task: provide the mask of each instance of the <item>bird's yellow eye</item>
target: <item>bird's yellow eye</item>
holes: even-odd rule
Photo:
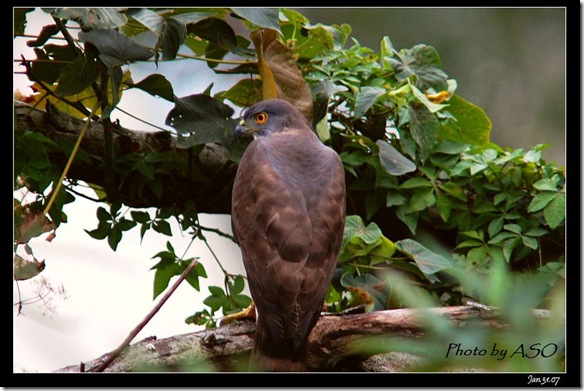
[[[263,112],[262,112],[255,114],[255,120],[259,125],[263,124],[267,121],[268,117],[267,113]]]

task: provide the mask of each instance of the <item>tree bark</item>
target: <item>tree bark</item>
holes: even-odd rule
[[[341,315],[322,315],[310,336],[307,363],[310,371],[359,371],[398,372],[413,371],[423,362],[422,358],[405,352],[387,351],[382,354],[366,353],[355,348],[354,343],[365,338],[378,336],[416,339],[428,334],[428,328],[424,325],[428,315],[445,317],[454,327],[464,327],[467,322],[472,319],[478,320],[483,324],[495,327],[505,327],[497,318],[497,311],[479,308],[475,306],[457,306],[426,309],[402,309],[379,311],[363,314]],[[174,371],[197,372],[228,371],[246,371],[249,354],[253,343],[254,323],[248,319],[213,329],[160,339],[150,337],[131,345],[105,369],[105,372],[170,372]],[[88,371],[98,366],[107,355],[102,356],[83,364],[83,371]],[[545,310],[533,310],[534,319],[548,319],[549,313]],[[70,365],[55,372],[82,372],[80,365]],[[377,353],[384,350],[382,345]]]
[[[130,184],[134,182],[143,182],[144,175],[137,169],[129,170],[117,175],[116,186],[116,195],[125,205],[138,208],[147,207],[167,207],[181,205],[188,201],[194,201],[200,213],[230,213],[231,195],[231,188],[237,165],[229,159],[229,152],[225,147],[215,144],[202,145],[194,156],[191,149],[176,148],[176,138],[166,131],[157,131],[153,132],[127,129],[116,123],[113,127],[113,141],[116,157],[132,154],[145,155],[152,152],[169,152],[174,153],[176,164],[166,170],[171,172],[166,176],[161,177],[160,181],[165,195],[160,196],[146,187],[140,190],[139,197]],[[83,121],[58,110],[54,105],[47,101],[45,110],[34,109],[29,105],[15,101],[16,131],[28,130],[39,133],[60,144],[74,145],[84,124]],[[91,164],[76,157],[69,171],[68,177],[105,188],[104,147],[104,129],[100,122],[92,121],[85,134],[80,147],[89,157]],[[52,163],[64,168],[68,157],[61,151],[56,151],[48,156]],[[196,177],[190,169],[195,165],[200,172]]]

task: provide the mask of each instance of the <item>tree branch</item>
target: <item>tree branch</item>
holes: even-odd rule
[[[115,183],[118,199],[128,206],[137,208],[148,207],[172,207],[183,204],[188,201],[194,201],[199,213],[230,213],[232,181],[235,175],[237,164],[229,160],[229,155],[222,146],[209,144],[202,149],[205,153],[193,157],[198,168],[206,177],[206,181],[188,175],[186,166],[176,165],[172,167],[173,172],[161,178],[160,184],[165,191],[163,198],[147,187],[142,188],[138,197],[132,183],[142,183],[144,179],[139,170],[128,170],[123,178]],[[58,143],[74,144],[85,122],[59,110],[47,100],[45,111],[33,108],[25,103],[15,102],[15,109],[17,120],[17,131],[29,130],[40,133]],[[153,152],[170,152],[176,155],[176,161],[188,162],[187,155],[191,149],[176,149],[176,139],[165,131],[150,131],[132,130],[112,123],[113,147],[118,158],[128,153],[147,154]],[[100,122],[92,121],[89,125],[80,147],[91,158],[91,165],[79,159],[75,160],[69,173],[69,178],[79,180],[105,188],[105,169],[103,161],[104,137],[104,127]],[[53,163],[64,168],[67,157],[58,151],[48,156]]]
[[[354,351],[354,342],[360,339],[375,336],[401,337],[415,339],[423,336],[428,332],[423,320],[428,314],[442,316],[455,326],[462,327],[472,318],[487,325],[502,327],[497,318],[497,311],[478,308],[474,306],[458,306],[426,309],[401,309],[380,311],[362,314],[321,316],[309,338],[308,355],[308,368],[313,371],[349,370],[356,371],[410,371],[420,364],[420,358],[401,352],[391,352],[391,362],[384,360],[372,360],[368,357]],[[160,339],[151,337],[129,346],[105,371],[117,372],[156,371],[246,371],[249,354],[253,343],[254,322],[245,320],[213,329]],[[550,316],[547,310],[534,310],[532,314],[537,319],[546,319]],[[79,372],[79,365],[70,365],[55,372]],[[83,364],[87,366],[94,366],[102,360],[103,356]],[[352,359],[351,367],[347,367],[347,359]]]

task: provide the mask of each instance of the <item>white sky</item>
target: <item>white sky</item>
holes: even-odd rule
[[[170,241],[177,254],[182,254],[190,242],[190,237],[180,234],[177,223],[173,225],[173,238],[149,230],[140,244],[139,227],[125,233],[115,253],[106,242],[93,239],[83,231],[97,228],[96,209],[98,205],[77,196],[76,201],[65,206],[68,222],[60,226],[53,241],[47,242],[44,235],[29,242],[37,259],[46,261],[46,269],[40,274],[55,288],[64,287],[67,299],[54,294],[48,296],[53,313],[41,302],[25,305],[20,316],[13,308],[13,328],[14,372],[47,372],[95,358],[116,348],[148,313],[162,295],[152,301],[154,271],[148,270],[160,260],[151,258],[158,252],[166,249],[166,242]],[[164,337],[196,331],[198,327],[184,324],[184,318],[204,308],[202,300],[209,295],[207,284],[223,286],[223,275],[204,243],[197,241],[189,249],[187,258],[199,256],[209,277],[201,280],[201,291],[197,292],[185,281],[136,338],[134,342],[150,336]],[[191,60],[159,63],[158,70],[152,62],[131,67],[133,79],[136,82],[155,72],[163,75],[171,82],[178,97],[201,92],[213,81],[213,72],[204,64]],[[165,128],[164,119],[174,104],[137,90],[124,93],[120,107],[144,120]],[[207,233],[206,237],[223,266],[232,273],[244,273],[238,246],[212,233]],[[27,34],[37,34],[43,26],[52,23],[52,19],[41,10],[28,15]],[[200,215],[203,226],[218,228],[231,234],[229,215]],[[112,115],[113,119],[118,118],[123,126],[132,129],[154,130],[116,110]],[[28,59],[36,58],[33,51],[26,46],[26,39],[14,39],[14,58],[20,58],[21,53]],[[22,300],[35,298],[34,288],[38,278],[18,283]],[[14,88],[30,94],[25,87],[31,84],[25,76],[14,75]],[[13,303],[18,302],[18,291],[13,283]],[[219,91],[221,87],[216,82],[213,92]],[[228,86],[232,82],[221,77]],[[15,71],[23,69],[15,65]]]

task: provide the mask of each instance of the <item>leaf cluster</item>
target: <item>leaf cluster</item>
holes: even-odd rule
[[[424,44],[397,50],[388,36],[380,39],[379,51],[359,45],[347,24],[333,25],[313,24],[296,10],[269,8],[88,9],[58,8],[45,10],[55,20],[30,42],[37,58],[22,60],[37,93],[30,103],[38,106],[47,101],[70,114],[85,119],[94,107],[104,127],[104,155],[97,156],[78,151],[78,159],[104,175],[103,182],[90,183],[102,201],[107,201],[111,210],[101,207],[97,211],[98,228],[86,231],[95,239],[105,239],[114,251],[126,231],[139,227],[142,240],[148,230],[171,237],[170,219],[176,218],[182,230],[194,229],[191,237],[204,240],[197,218],[198,212],[229,212],[230,181],[245,144],[233,139],[234,107],[246,107],[258,101],[277,96],[291,101],[310,119],[319,138],[338,152],[346,170],[348,216],[336,275],[326,298],[331,310],[339,311],[363,304],[367,310],[402,307],[410,304],[399,292],[396,275],[445,306],[459,303],[466,297],[482,297],[457,270],[485,277],[501,266],[527,276],[549,273],[559,279],[544,284],[546,288],[563,279],[565,206],[565,177],[563,169],[544,161],[540,155],[546,145],[514,150],[493,144],[489,139],[492,124],[482,109],[457,94],[457,84],[443,69],[437,49]],[[111,135],[116,129],[109,119],[128,88],[174,103],[165,120],[177,148],[171,150],[134,151],[112,144]],[[61,167],[54,156],[69,156],[72,148],[34,133],[18,131],[15,136],[15,175],[19,187],[26,187],[39,198],[27,208],[39,211],[46,204],[45,189],[59,177]],[[239,74],[240,79],[224,91],[213,91],[213,82],[203,91],[177,98],[171,82],[163,75],[155,72],[139,81],[132,80],[130,64],[140,61],[175,61],[180,59],[204,62],[220,78]],[[225,271],[224,287],[211,285],[205,307],[187,321],[214,327],[218,310],[226,314],[249,304],[249,297],[243,294],[244,280]],[[168,243],[166,250],[158,252],[154,288],[155,298],[188,265]],[[63,219],[62,206],[73,199],[74,180],[48,213],[56,227]],[[198,277],[207,277],[201,262],[196,272],[186,280],[198,291]],[[208,165],[207,151],[223,151],[219,161]],[[23,30],[25,11],[15,13],[18,32]],[[141,208],[156,205],[154,216]]]

